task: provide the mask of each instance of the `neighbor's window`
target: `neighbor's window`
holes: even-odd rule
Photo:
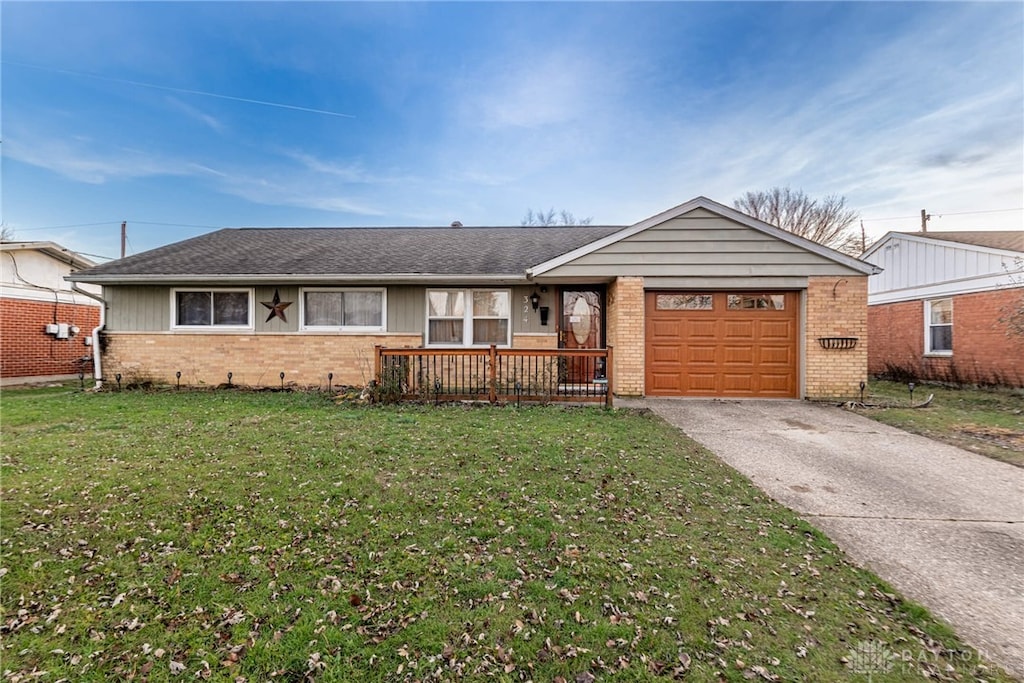
[[[755,309],[768,310],[784,310],[785,306],[785,294],[734,295],[730,294],[727,298],[727,309],[732,310]]]
[[[713,310],[713,298],[711,294],[658,294],[656,297],[656,310]]]
[[[203,327],[207,326],[241,328],[251,327],[251,290],[174,290],[175,307],[174,318],[174,327]]]
[[[952,354],[952,334],[953,304],[952,299],[940,299],[926,302],[926,328],[925,332],[926,344],[926,353],[935,354]]]
[[[427,294],[427,345],[510,345],[511,299],[509,290],[459,289],[429,290]]]
[[[385,289],[304,289],[301,296],[302,306],[301,319],[303,329],[368,330],[382,330],[385,326]]]

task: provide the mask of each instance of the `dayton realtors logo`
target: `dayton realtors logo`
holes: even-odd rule
[[[849,651],[848,664],[849,668],[855,673],[866,675],[870,683],[873,675],[889,673],[893,668],[896,661],[900,659],[899,655],[892,651],[882,641],[860,641],[855,648]]]

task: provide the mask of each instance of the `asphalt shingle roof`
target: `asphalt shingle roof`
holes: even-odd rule
[[[1024,230],[1018,231],[957,231],[935,232],[913,232],[901,233],[919,237],[960,243],[996,249],[1024,252]]]
[[[361,228],[238,228],[221,230],[100,265],[77,274],[76,279],[101,281],[105,278],[194,276],[243,275],[267,276],[282,275],[399,275],[410,274],[457,275],[524,275],[527,269],[621,230],[622,226],[576,226],[568,227]]]

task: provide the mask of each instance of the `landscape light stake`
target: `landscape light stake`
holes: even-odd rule
[[[521,381],[515,381],[515,388],[517,400],[516,399],[517,408],[521,407],[521,399],[522,385]]]
[[[866,382],[862,381],[859,383],[860,393],[860,402],[864,404],[864,397],[866,385]]]
[[[121,373],[116,373],[115,375],[115,379],[117,383],[119,392],[121,389],[121,383],[122,377]]]
[[[227,375],[227,383],[228,387],[232,387],[232,376],[233,376],[232,372],[228,372]]]
[[[913,403],[913,395],[915,387],[915,383],[913,382],[909,382],[908,385],[911,403]]]
[[[435,402],[435,406],[439,405],[439,395],[441,391],[442,385],[440,378],[435,378],[434,383]]]
[[[84,390],[84,372],[80,372],[79,374],[80,384],[80,388],[83,392]]]
[[[328,382],[328,394],[332,393],[332,388],[333,374],[334,373],[330,372],[327,374]]]
[[[281,388],[283,391],[284,387],[284,384],[285,372],[281,371],[279,375],[281,384]]]
[[[176,389],[180,389],[180,385],[181,371],[177,371],[175,375],[176,377]]]

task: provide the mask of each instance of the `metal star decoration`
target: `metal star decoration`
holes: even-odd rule
[[[294,302],[282,302],[279,295],[279,291],[275,288],[275,292],[271,302],[260,302],[263,306],[271,311],[264,322],[269,322],[276,317],[280,318],[283,322],[287,323],[287,319],[284,310]]]

